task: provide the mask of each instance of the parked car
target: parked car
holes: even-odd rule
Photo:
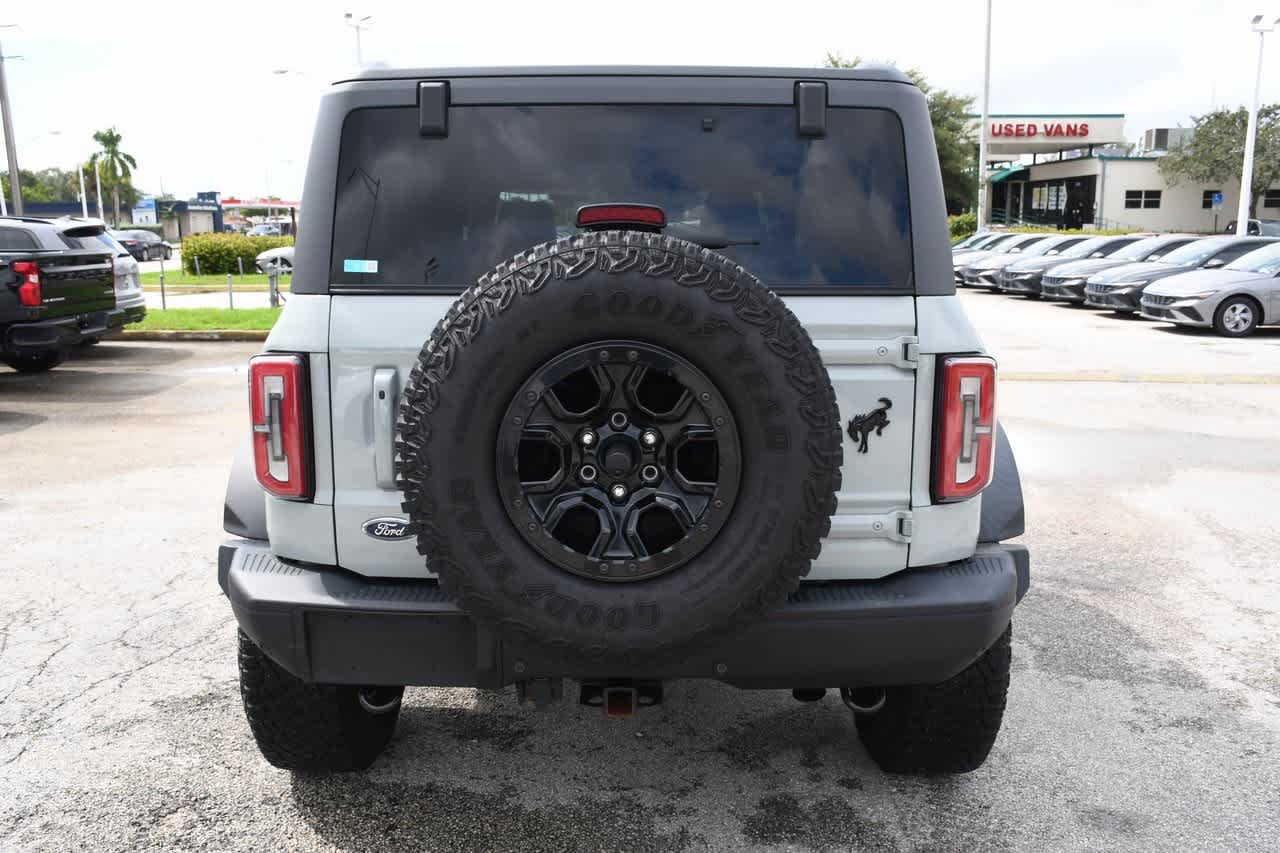
[[[85,249],[79,240],[101,234],[105,230],[101,221],[51,220],[20,217],[0,217],[0,360],[19,372],[44,372],[59,365],[73,346],[108,333],[116,307],[116,285],[113,269],[113,250],[95,240],[93,248]]]
[[[1002,232],[983,231],[985,232],[975,233],[963,239],[952,244],[952,249],[953,253],[972,248],[979,248],[984,244],[992,242],[994,238],[1002,236]]]
[[[282,232],[280,225],[271,223],[263,223],[252,226],[247,232],[247,236],[281,236]]]
[[[743,688],[790,688],[804,702],[838,688],[870,757],[887,772],[965,773],[984,763],[1000,727],[1010,676],[1010,619],[1030,580],[1027,548],[1002,541],[1022,532],[1022,496],[1012,455],[995,418],[995,369],[945,274],[949,239],[927,99],[902,73],[885,65],[815,71],[575,69],[573,78],[502,69],[445,72],[368,69],[323,97],[305,182],[307,237],[296,258],[308,270],[259,356],[250,360],[244,450],[229,480],[217,576],[239,626],[240,694],[250,728],[267,762],[306,774],[367,768],[392,740],[405,685],[515,686],[514,696],[540,707],[563,699],[565,678],[577,682],[579,703],[621,718],[663,701],[665,681],[705,677]],[[484,109],[449,107],[449,93],[470,92],[483,74]],[[376,219],[368,193],[345,191],[352,173],[381,188]],[[762,226],[773,220],[814,224],[801,234]]]
[[[1041,285],[1045,298],[1083,304],[1086,287],[1092,289],[1096,301],[1106,297],[1116,312],[1127,313],[1137,309],[1141,293],[1151,282],[1192,269],[1220,267],[1255,249],[1268,244],[1277,238],[1213,236],[1195,240],[1160,256],[1159,260],[1125,264],[1088,277],[1078,276],[1067,278],[1054,275],[1052,282],[1047,275]]]
[[[268,273],[273,268],[282,273],[292,273],[294,246],[283,246],[264,251],[255,257],[255,268],[262,273]]]
[[[1249,219],[1246,228],[1248,235],[1271,236],[1280,236],[1280,220],[1272,219]],[[1224,234],[1235,234],[1238,220],[1231,220],[1223,230]]]
[[[1012,233],[990,234],[980,243],[961,250],[953,250],[952,259],[953,277],[957,285],[963,285],[962,269],[967,264],[973,262],[1015,239],[1023,235]]]
[[[1055,285],[1066,285],[1059,292],[1066,296],[1074,296],[1077,281],[1084,280],[1084,305],[1100,308],[1113,308],[1117,310],[1137,310],[1137,297],[1131,303],[1126,295],[1108,295],[1109,284],[1095,283],[1093,277],[1105,271],[1129,264],[1147,261],[1157,261],[1173,251],[1202,238],[1193,234],[1167,234],[1148,237],[1137,241],[1104,258],[1076,261],[1054,268],[1046,278],[1052,278]]]
[[[172,247],[153,232],[142,229],[116,230],[110,232],[111,236],[127,250],[136,260],[143,261],[162,259],[169,260],[172,255]]]
[[[1035,300],[1040,297],[1041,278],[1050,270],[1056,270],[1062,265],[1079,259],[1102,258],[1140,239],[1137,235],[1088,237],[1080,234],[1071,242],[1062,242],[1053,248],[1057,251],[1035,256],[1022,258],[1008,265],[997,274],[998,288],[1003,293],[1019,294]]]
[[[1009,241],[988,254],[965,264],[962,269],[964,286],[995,288],[997,284],[996,276],[1001,269],[1021,258],[1049,253],[1066,241],[1073,240],[1069,235],[1027,234],[1021,238]],[[1076,236],[1075,241],[1085,239]]]
[[[129,324],[140,322],[146,316],[146,299],[140,284],[139,264],[126,248],[116,241],[109,231],[104,230],[99,233],[82,232],[76,237],[63,232],[63,239],[88,251],[98,251],[104,248],[113,253],[116,303],[115,309],[109,314],[107,335],[115,335]],[[101,220],[66,217],[63,221],[74,224],[102,225]],[[101,337],[90,336],[81,341],[87,345],[100,343]]]
[[[1280,324],[1280,241],[1254,250],[1218,269],[1202,269],[1170,276],[1148,287],[1141,298],[1141,314],[1144,318],[1198,327],[1212,327],[1220,336],[1243,337],[1251,334],[1261,325]]]

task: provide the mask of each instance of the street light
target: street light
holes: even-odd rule
[[[1252,202],[1252,183],[1257,125],[1262,75],[1265,34],[1273,31],[1280,22],[1280,18],[1273,19],[1270,23],[1266,23],[1263,15],[1257,15],[1252,18],[1251,29],[1259,35],[1259,45],[1254,94],[1247,125],[1236,225],[1236,236],[1247,236]]]
[[[983,89],[981,108],[978,173],[978,189],[976,223],[976,232],[982,233],[986,220],[985,210],[987,191],[986,175],[988,110],[990,82],[990,56],[991,34],[992,0],[986,0],[986,18]]]
[[[5,74],[5,58],[2,47],[0,47],[0,124],[2,124],[6,150],[6,156],[14,213],[20,217],[23,213],[20,177],[11,111]],[[2,198],[0,198],[0,215],[8,215]],[[13,28],[14,24],[0,25],[0,29]],[[12,59],[21,57],[8,57]]]
[[[343,14],[345,23],[353,29],[355,33],[356,47],[357,65],[362,67],[361,33],[363,29],[367,28],[372,17],[367,15],[357,19],[354,17],[353,13],[347,12]]]

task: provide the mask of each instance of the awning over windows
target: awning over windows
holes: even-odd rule
[[[1001,170],[993,174],[989,178],[989,183],[997,183],[1010,180],[1029,180],[1031,170],[1027,167],[1019,165]]]

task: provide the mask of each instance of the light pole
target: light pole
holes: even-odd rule
[[[980,135],[979,141],[978,184],[976,231],[980,233],[986,224],[986,207],[987,185],[985,173],[987,156],[987,130],[989,115],[990,61],[992,4],[992,0],[986,0],[986,11],[983,91],[981,104]]]
[[[20,177],[10,104],[7,87],[5,69],[5,58],[2,46],[0,46],[0,122],[2,122],[6,151],[6,157],[14,214],[19,216],[23,214]],[[9,215],[3,208],[3,202],[0,200],[0,215]],[[0,25],[0,28],[12,28],[15,24]]]
[[[361,31],[367,27],[372,17],[367,15],[357,19],[352,13],[346,12],[344,15],[344,22],[353,29],[355,34],[357,65],[362,67],[363,63],[362,59],[361,36]]]
[[[1280,22],[1280,18],[1274,19],[1269,23],[1264,22],[1264,15],[1255,15],[1251,22],[1251,29],[1259,35],[1259,45],[1254,94],[1247,125],[1236,225],[1236,236],[1246,236],[1252,205],[1252,183],[1260,93],[1262,75],[1265,34],[1273,31]]]

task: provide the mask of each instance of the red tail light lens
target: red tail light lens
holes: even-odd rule
[[[984,357],[941,357],[938,363],[938,431],[935,443],[934,500],[940,502],[951,502],[973,497],[990,483],[994,458],[996,366],[994,359]]]
[[[293,500],[309,500],[312,496],[312,478],[310,452],[309,395],[306,359],[299,355],[268,354],[255,357],[249,362],[250,395],[255,471],[258,482],[272,495]]]
[[[13,262],[12,269],[20,278],[18,289],[19,301],[22,306],[29,307],[40,307],[42,303],[42,293],[39,267],[37,263],[26,261]]]
[[[649,229],[660,229],[666,226],[665,212],[661,207],[641,204],[597,204],[580,207],[576,216],[576,224],[578,228],[631,227],[641,227]]]

